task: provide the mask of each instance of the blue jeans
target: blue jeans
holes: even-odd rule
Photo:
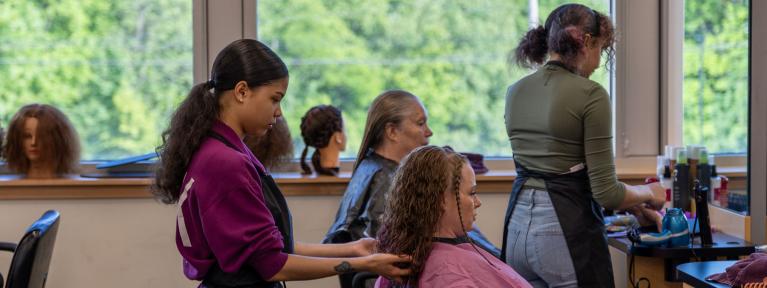
[[[543,190],[525,188],[520,193],[509,222],[507,239],[508,247],[506,253],[507,264],[511,267],[535,287],[577,287],[577,280],[573,263],[560,224],[548,193]]]

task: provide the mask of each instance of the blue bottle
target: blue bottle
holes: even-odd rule
[[[689,224],[687,219],[685,215],[681,209],[677,208],[671,208],[667,209],[666,213],[662,220],[663,230],[667,230],[671,232],[670,246],[674,247],[677,246],[688,246],[690,242],[689,228]]]

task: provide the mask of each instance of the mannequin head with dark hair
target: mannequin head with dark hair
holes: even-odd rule
[[[288,125],[284,117],[278,117],[274,125],[262,136],[246,136],[244,142],[262,164],[268,169],[275,169],[289,162],[293,157],[294,147]]]
[[[305,144],[306,145],[302,153],[301,160],[301,165],[303,174],[311,174],[313,168],[318,174],[325,175],[337,175],[338,172],[340,152],[344,151],[346,147],[346,136],[344,131],[342,113],[338,108],[330,105],[318,105],[309,109],[301,120],[301,134]],[[314,147],[315,150],[311,157],[312,167],[305,162],[309,147]]]

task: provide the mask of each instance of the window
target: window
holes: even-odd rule
[[[292,0],[284,1],[267,0],[258,2],[258,38],[271,47],[287,62],[291,75],[289,94],[282,106],[298,149],[304,146],[299,133],[300,118],[310,107],[320,104],[332,104],[342,108],[350,144],[344,156],[353,157],[361,140],[368,106],[377,95],[388,89],[405,89],[417,95],[424,101],[430,117],[429,124],[434,132],[430,142],[439,145],[449,144],[459,151],[479,152],[489,156],[509,156],[511,152],[504,124],[505,91],[508,85],[530,72],[508,65],[507,56],[527,30],[532,14],[544,19],[557,6],[569,1],[493,0],[473,1],[422,0],[412,1],[328,0],[322,1]],[[609,0],[580,1],[606,14],[610,12]],[[593,78],[604,84],[609,83],[607,71],[598,71]]]
[[[193,73],[192,0],[142,0],[132,1],[72,0],[56,1],[4,0],[0,6],[0,69],[0,119],[5,127],[20,106],[31,103],[43,103],[57,106],[70,118],[79,133],[82,147],[82,160],[109,159],[150,152],[160,143],[160,133],[167,127],[169,115],[191,88]]]
[[[722,154],[737,154],[744,155],[748,151],[749,95],[749,0],[702,0],[700,1],[685,1],[684,50],[683,140],[685,144],[701,144],[707,147],[709,153]],[[719,199],[722,206],[739,212],[747,213],[749,208],[749,192],[746,188],[730,189],[726,200]]]
[[[748,141],[748,79],[749,57],[748,52],[749,0],[698,0],[685,2],[684,51],[683,139],[685,144],[704,144],[710,153],[746,153]]]

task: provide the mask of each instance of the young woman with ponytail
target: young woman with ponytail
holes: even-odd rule
[[[661,209],[665,199],[664,189],[658,184],[631,186],[617,181],[613,156],[610,99],[604,87],[588,78],[599,65],[602,52],[607,55],[608,62],[613,61],[615,32],[609,17],[586,6],[577,4],[564,4],[550,13],[544,25],[530,30],[521,40],[514,53],[517,64],[524,67],[537,67],[537,71],[519,80],[507,89],[505,121],[514,156],[517,172],[505,219],[502,258],[536,287],[614,287],[613,279],[601,208],[622,209],[640,205],[645,209]]]
[[[281,59],[269,48],[256,40],[240,39],[226,46],[215,59],[209,81],[195,85],[171,118],[170,127],[162,134],[163,144],[157,149],[161,158],[152,192],[166,204],[178,203],[176,243],[183,260],[183,271],[189,279],[202,281],[199,287],[282,287],[280,281],[313,279],[361,270],[386,275],[396,280],[410,272],[394,265],[399,262],[409,262],[409,257],[386,254],[370,254],[376,241],[367,239],[343,245],[306,244],[293,241],[291,217],[284,197],[264,168],[242,141],[245,135],[259,137],[264,135],[282,113],[280,105],[288,87],[288,71]]]
[[[303,175],[313,174],[312,167],[318,174],[323,175],[336,176],[339,171],[339,158],[340,152],[344,151],[346,147],[346,136],[344,131],[342,115],[341,111],[337,108],[329,105],[320,105],[310,108],[301,120],[301,134],[305,144],[300,161]],[[311,157],[311,167],[305,162],[309,147],[314,147],[315,149]]]

